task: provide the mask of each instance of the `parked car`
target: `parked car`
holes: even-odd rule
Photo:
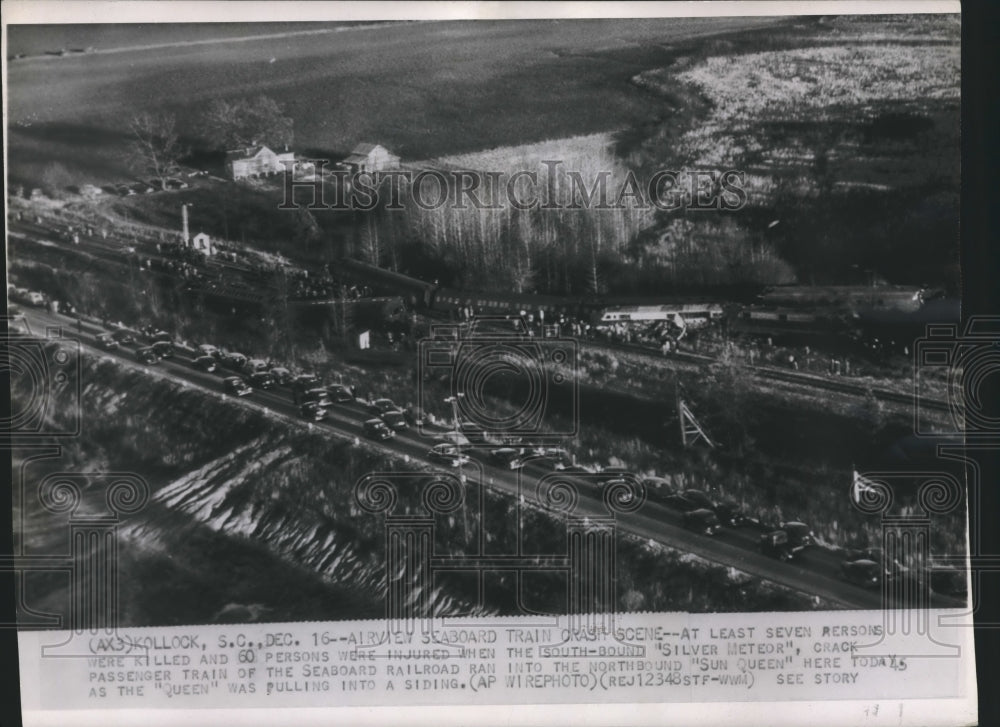
[[[294,377],[290,382],[292,391],[293,399],[296,403],[300,403],[304,400],[303,397],[306,392],[320,387],[321,383],[316,376],[309,374],[303,374]]]
[[[299,403],[313,402],[322,407],[330,407],[332,403],[327,394],[324,388],[318,387],[303,392],[297,396]]]
[[[433,461],[440,462],[455,467],[468,463],[471,459],[460,448],[453,444],[449,443],[442,443],[432,447],[428,452],[427,456]]]
[[[273,376],[277,385],[288,385],[292,380],[292,374],[287,368],[281,367],[272,367],[270,370],[271,375]]]
[[[888,557],[882,548],[878,547],[858,549],[849,549],[845,551],[845,561],[870,560],[882,566],[884,573],[887,578],[895,578],[906,575],[909,570],[909,568],[893,558]]]
[[[209,356],[216,359],[220,358],[222,354],[216,346],[209,344],[201,344],[196,349],[199,356]]]
[[[364,422],[364,429],[366,436],[373,439],[380,440],[388,440],[396,435],[381,419],[371,419]]]
[[[99,347],[105,350],[113,350],[119,348],[120,344],[114,338],[112,334],[108,333],[101,333],[96,337],[96,342]]]
[[[673,485],[669,480],[658,477],[647,477],[641,480],[647,496],[649,500],[657,502],[666,502],[668,498],[676,494]]]
[[[407,429],[408,425],[402,412],[397,410],[393,410],[385,413],[380,417],[385,424],[395,431],[401,431]]]
[[[145,347],[137,350],[136,353],[136,359],[141,363],[148,365],[156,364],[160,360],[156,353],[152,347]]]
[[[783,530],[788,534],[790,546],[797,552],[815,544],[815,536],[813,531],[806,524],[795,521],[790,521],[781,524],[779,528]]]
[[[135,341],[135,337],[133,333],[127,329],[123,328],[119,328],[111,334],[115,341],[122,345],[134,343]]]
[[[251,374],[261,372],[269,372],[270,366],[265,360],[253,358],[247,360],[244,366],[245,373]]]
[[[726,527],[735,528],[741,527],[749,522],[749,518],[745,511],[736,503],[728,500],[715,504],[714,511],[721,524]]]
[[[293,377],[291,384],[293,390],[305,391],[320,386],[320,381],[316,376],[311,374],[301,374]]]
[[[198,356],[192,360],[192,364],[194,367],[206,372],[211,373],[216,371],[218,366],[218,362],[213,356],[207,355],[201,355],[203,356]]]
[[[306,402],[300,406],[300,412],[303,418],[315,421],[320,421],[327,418],[327,411],[315,402]]]
[[[131,185],[130,186],[134,194],[148,194],[152,193],[156,191],[153,187],[143,182],[138,182]]]
[[[231,376],[223,379],[223,385],[224,391],[228,394],[236,396],[244,396],[250,394],[252,390],[245,380],[238,376]]]
[[[368,403],[367,408],[370,413],[380,416],[388,412],[388,411],[399,410],[399,408],[391,399],[385,398],[379,398]]]
[[[254,389],[269,390],[275,387],[275,382],[273,377],[268,371],[260,371],[251,373],[247,379],[248,384]]]
[[[721,527],[719,519],[714,511],[707,509],[701,508],[684,513],[683,523],[685,528],[706,535],[714,535]]]
[[[354,397],[349,387],[342,384],[333,384],[326,387],[329,397],[336,403],[348,403],[354,401]]]
[[[153,343],[151,347],[158,357],[162,359],[168,358],[172,358],[174,354],[174,347],[173,343],[169,341],[160,340]]]
[[[145,330],[145,337],[150,344],[163,341],[168,342],[172,341],[172,337],[170,333],[161,329],[149,328]]]
[[[170,189],[187,189],[190,185],[183,180],[176,178],[169,178],[165,180],[166,187]]]
[[[247,361],[247,357],[241,353],[233,352],[227,352],[222,354],[220,361],[223,366],[231,370],[242,371]]]
[[[774,530],[760,536],[759,545],[761,552],[766,555],[785,561],[790,560],[794,555],[790,546],[787,532],[783,530]]]
[[[115,192],[120,196],[128,196],[135,195],[136,191],[132,188],[127,185],[123,184],[119,184],[114,187]]]
[[[513,448],[506,447],[495,449],[490,451],[489,456],[492,461],[499,466],[509,469],[514,470],[522,468],[524,464],[523,456],[520,450]]]
[[[842,562],[840,567],[841,575],[847,581],[860,586],[870,588],[877,588],[882,583],[883,569],[879,563],[866,559],[851,560]]]

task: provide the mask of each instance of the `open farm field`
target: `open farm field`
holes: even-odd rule
[[[414,159],[615,129],[648,112],[650,96],[628,82],[638,72],[670,62],[672,44],[703,36],[774,24],[776,19],[733,18],[625,21],[453,23],[391,25],[355,29],[348,32],[265,38],[249,42],[167,46],[148,51],[26,58],[11,63],[8,69],[10,180],[29,184],[52,160],[87,170],[100,183],[128,171],[121,157],[129,115],[142,110],[174,111],[185,133],[193,133],[193,119],[209,100],[265,94],[279,101],[295,122],[296,151],[339,156],[360,141],[378,141],[405,158]],[[116,43],[133,46],[163,43],[162,31],[150,37],[143,26],[130,39],[117,30]]]

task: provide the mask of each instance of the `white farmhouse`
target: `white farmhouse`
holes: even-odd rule
[[[294,152],[286,151],[278,154],[262,144],[241,149],[227,152],[226,161],[226,169],[232,179],[238,180],[271,176],[289,171],[295,164]]]

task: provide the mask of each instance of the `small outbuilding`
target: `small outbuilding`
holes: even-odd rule
[[[215,246],[208,233],[200,232],[191,239],[191,248],[196,251],[208,256],[213,256],[216,252]]]
[[[349,156],[342,161],[341,165],[356,173],[363,172],[373,172],[399,169],[400,158],[394,155],[381,145],[365,143],[357,144]]]

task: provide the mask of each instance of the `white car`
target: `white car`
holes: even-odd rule
[[[432,447],[429,451],[427,456],[434,461],[441,462],[450,466],[455,467],[468,463],[470,460],[469,456],[464,453],[456,445],[449,443],[442,443]]]

